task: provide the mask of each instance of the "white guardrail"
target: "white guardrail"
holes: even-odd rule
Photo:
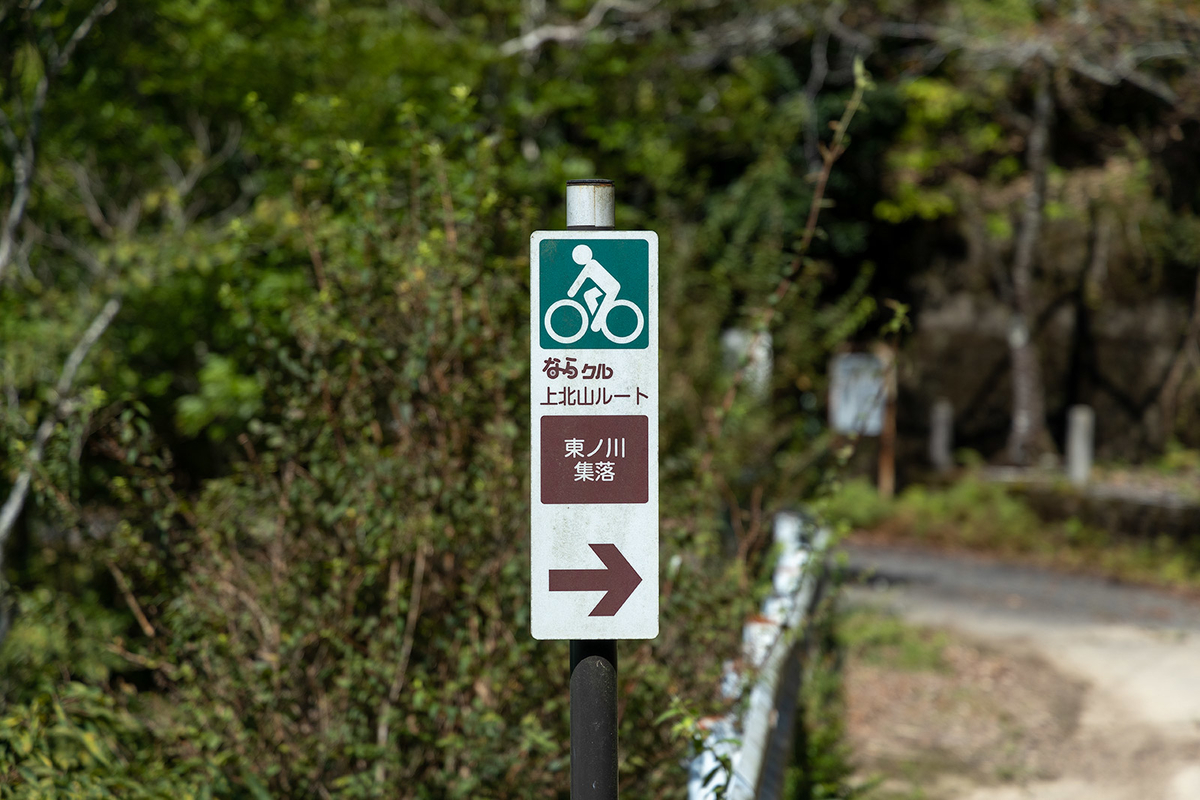
[[[740,716],[736,712],[700,721],[707,732],[704,749],[690,762],[688,800],[715,800],[724,786],[728,800],[771,800],[778,797],[792,755],[791,744],[801,667],[798,650],[803,642],[807,621],[819,598],[824,581],[830,533],[799,513],[782,511],[773,518],[773,536],[779,551],[773,575],[773,594],[764,601],[762,612],[746,622],[743,631],[743,671],[732,662],[727,663],[720,692],[732,702],[742,697],[749,676],[756,676]],[[725,759],[732,767],[732,777],[724,766]]]

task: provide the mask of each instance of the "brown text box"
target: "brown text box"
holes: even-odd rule
[[[545,416],[541,418],[541,501],[545,504],[567,504],[646,503],[649,499],[649,428],[647,416],[590,416]]]

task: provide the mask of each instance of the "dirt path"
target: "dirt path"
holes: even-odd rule
[[[1168,595],[1098,580],[937,554],[879,548],[849,547],[850,568],[867,579],[847,592],[848,603],[889,608],[911,623],[948,630],[942,669],[922,673],[853,662],[847,672],[850,738],[866,768],[887,776],[881,796],[985,800],[1200,800],[1200,604]]]

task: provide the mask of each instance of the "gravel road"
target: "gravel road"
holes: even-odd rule
[[[910,622],[946,629],[981,648],[974,660],[995,664],[975,672],[1007,675],[1012,707],[1032,691],[1042,691],[1041,702],[1059,718],[1041,727],[1053,735],[1009,737],[1043,753],[1028,753],[1025,762],[1040,764],[1022,775],[963,778],[962,770],[941,775],[925,796],[971,800],[1200,800],[1200,603],[1156,591],[1096,579],[931,552],[848,545],[848,566],[859,581],[847,588],[848,603],[888,607]],[[947,723],[944,709],[906,710],[905,725],[928,728],[908,736],[910,750],[923,742],[937,742]],[[870,712],[880,723],[860,725],[860,749],[886,749],[891,743],[870,741],[873,730],[894,740],[897,735],[883,732],[887,702]],[[989,686],[1007,726],[1022,726],[1022,715],[1004,708],[1004,692]]]

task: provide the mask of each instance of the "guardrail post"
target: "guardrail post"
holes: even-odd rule
[[[782,512],[775,516],[774,537],[780,553],[772,575],[773,594],[763,604],[762,613],[748,620],[743,629],[743,658],[751,671],[756,673],[754,684],[742,687],[743,676],[735,672],[726,676],[726,697],[748,690],[743,715],[701,721],[707,732],[706,751],[694,757],[689,774],[689,800],[713,800],[719,793],[717,787],[725,784],[727,800],[775,800],[782,796],[792,747],[807,747],[793,740],[797,717],[805,712],[796,706],[802,681],[803,647],[811,615],[817,607],[825,580],[825,562],[830,535],[802,514]],[[732,772],[725,770],[718,759],[729,756]]]

